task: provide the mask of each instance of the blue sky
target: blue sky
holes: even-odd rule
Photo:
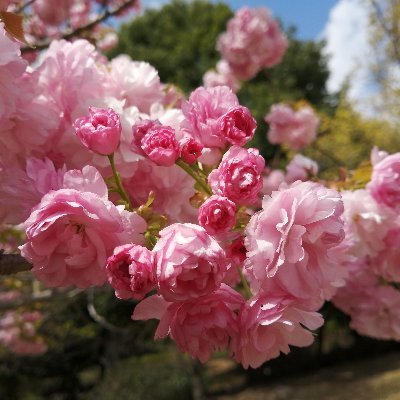
[[[235,10],[240,8],[245,5],[252,7],[256,7],[265,6],[270,9],[275,17],[279,17],[282,21],[285,27],[292,25],[297,26],[297,36],[301,39],[317,39],[323,30],[328,20],[329,14],[331,10],[336,4],[338,0],[250,0],[246,1],[242,0],[232,0],[227,2]]]

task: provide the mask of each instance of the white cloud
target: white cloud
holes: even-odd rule
[[[346,81],[350,84],[349,96],[354,100],[362,100],[366,97],[372,94],[374,89],[373,80],[369,72],[369,62],[371,55],[371,50],[368,41],[368,10],[365,2],[363,3],[359,0],[340,0],[332,9],[330,13],[329,18],[322,35],[326,41],[325,53],[329,56],[329,60],[328,64],[331,74],[328,84],[328,91],[333,92],[338,91]]]

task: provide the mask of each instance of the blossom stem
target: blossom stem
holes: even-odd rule
[[[245,293],[246,298],[249,299],[252,297],[252,294],[249,286],[247,281],[244,276],[241,269],[239,267],[238,269],[241,280]]]
[[[176,164],[180,167],[194,179],[204,191],[206,193],[211,196],[212,192],[208,185],[201,178],[190,166],[181,160],[176,160]]]
[[[120,176],[116,169],[114,159],[114,154],[112,154],[107,156],[109,160],[112,170],[116,186],[117,192],[118,192],[125,203],[129,211],[133,211],[133,208],[128,195],[123,187],[122,182],[120,178]]]

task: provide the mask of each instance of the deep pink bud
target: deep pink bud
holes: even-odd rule
[[[182,140],[180,152],[180,156],[185,163],[191,164],[195,163],[197,159],[201,156],[204,147],[202,144],[191,137]]]
[[[244,145],[253,138],[257,125],[256,120],[252,116],[247,107],[239,106],[232,109],[225,114],[219,119],[218,124],[220,130],[223,136],[227,141],[233,145],[243,146]]]
[[[238,204],[253,204],[257,202],[259,193],[263,184],[261,174],[265,166],[265,162],[257,149],[247,149],[237,146],[232,146],[225,154],[218,168],[212,171],[208,178],[208,182],[214,194],[216,194],[227,197],[231,200]]]
[[[84,145],[86,147],[96,153],[103,155],[110,155],[116,151],[120,141],[121,131],[120,116],[111,108],[106,109],[91,107],[89,107],[89,116],[80,117],[75,121],[74,126],[76,134]]]
[[[149,158],[158,165],[163,166],[172,166],[179,157],[179,144],[175,136],[175,132],[173,128],[169,126],[155,125],[150,128],[141,140],[140,147]]]
[[[161,125],[159,121],[157,120],[142,120],[133,125],[132,128],[133,138],[132,145],[135,145],[139,148],[141,148],[141,142],[143,138],[148,132],[152,127]]]
[[[151,251],[146,248],[139,245],[129,244],[115,248],[113,255],[108,258],[106,267],[108,280],[109,284],[114,288],[116,297],[123,299],[127,299],[132,298],[140,300],[150,291],[155,287],[153,271],[153,255]]]
[[[227,232],[235,225],[235,215],[236,207],[234,202],[225,197],[213,195],[203,203],[199,210],[198,220],[200,225],[211,235]]]

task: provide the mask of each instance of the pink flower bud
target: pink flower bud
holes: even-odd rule
[[[188,137],[182,141],[181,146],[180,152],[180,156],[185,163],[191,164],[195,163],[197,159],[201,156],[204,146],[200,143],[191,137]]]
[[[151,251],[146,248],[139,245],[127,244],[115,248],[112,256],[108,258],[106,267],[108,280],[109,284],[114,288],[116,297],[123,299],[127,299],[132,298],[140,300],[150,291],[154,288],[155,284],[153,276],[153,255]]]
[[[96,153],[103,155],[112,155],[118,147],[121,134],[120,116],[111,108],[106,109],[91,107],[89,107],[89,116],[80,117],[75,121],[74,126],[76,134],[82,142],[84,146]]]
[[[247,108],[242,106],[239,106],[232,109],[225,114],[219,119],[218,124],[222,134],[228,142],[234,145],[242,146],[252,139],[254,135],[257,125],[256,120],[252,116],[250,112]]]
[[[175,132],[173,128],[169,126],[158,125],[154,124],[143,136],[140,143],[140,147],[150,160],[161,166],[172,166],[179,157],[179,144],[175,136]]]
[[[224,196],[213,195],[203,203],[199,210],[198,220],[200,225],[211,235],[227,232],[235,225],[235,215],[236,207],[234,203]]]

